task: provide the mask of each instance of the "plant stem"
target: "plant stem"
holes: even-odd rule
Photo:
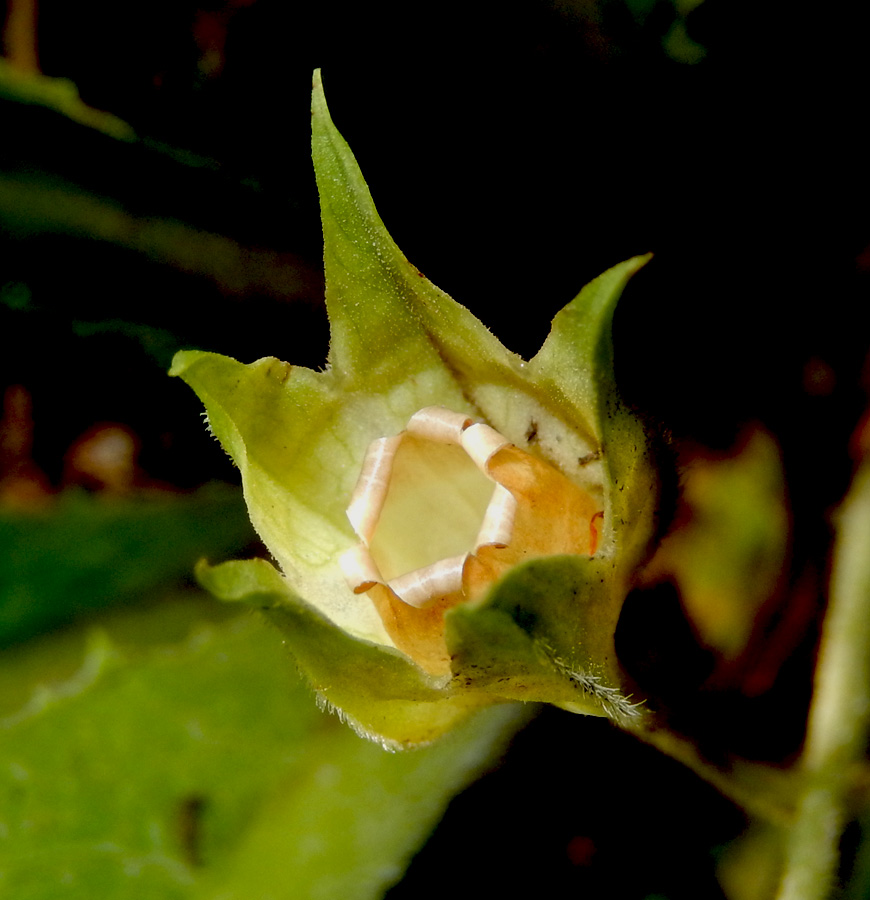
[[[7,6],[7,14],[3,32],[3,48],[10,65],[22,74],[36,74],[40,73],[37,48],[37,0],[10,0]]]
[[[838,515],[828,611],[823,628],[802,764],[803,792],[798,802],[796,820],[786,839],[785,864],[778,900],[820,900],[829,894],[835,883],[839,840],[845,821],[844,808],[852,770],[863,758],[870,708],[870,463],[864,462]]]
[[[630,733],[686,766],[751,815],[781,827],[789,827],[794,820],[793,783],[792,773],[769,765],[739,760],[734,762],[729,770],[719,768],[703,758],[694,742],[665,728],[658,728],[646,718],[625,727]]]

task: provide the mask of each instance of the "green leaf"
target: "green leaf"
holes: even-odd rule
[[[616,388],[613,359],[612,325],[615,308],[629,279],[653,258],[650,254],[628,260],[608,270],[585,287],[575,299],[554,318],[551,332],[538,354],[529,363],[530,374],[551,397],[558,398],[558,408],[565,419],[588,417],[593,424],[597,448],[593,455],[602,458],[607,486],[602,553],[618,554],[623,569],[630,570],[645,554],[654,529],[654,519],[658,501],[657,478],[650,455],[648,440],[641,423],[622,403]]]
[[[50,77],[38,72],[22,72],[0,57],[0,96],[24,103],[40,105],[52,109],[78,123],[93,128],[119,140],[134,141],[137,135],[129,124],[110,113],[90,107],[81,100],[77,87],[70,79]]]
[[[384,227],[353,154],[331,121],[318,70],[315,74],[312,104],[312,152],[320,197],[324,233],[327,304],[331,326],[330,364],[348,388],[360,384],[371,390],[394,388],[397,376],[407,377],[430,368],[452,375],[460,384],[492,377],[515,379],[521,360],[508,351],[471,313],[436,287],[405,258]]]
[[[449,798],[476,777],[504,745],[508,735],[524,722],[528,713],[515,706],[489,708],[433,746],[400,754],[388,754],[350,734],[346,741],[316,748],[317,762],[267,809],[250,830],[243,849],[216,881],[216,887],[200,895],[211,900],[248,900],[251,896],[327,900],[373,900],[382,896],[385,888],[398,881],[413,852],[419,848],[444,811]],[[268,855],[270,868],[263,866],[263,855]]]
[[[502,345],[476,317],[433,284],[406,258],[385,229],[355,158],[330,118],[318,69],[315,73],[312,103],[312,152],[320,197],[323,226],[327,308],[331,327],[330,365],[341,390],[395,394],[397,384],[417,381],[426,372],[432,403],[479,415],[520,446],[532,419],[541,427],[565,411],[565,392],[545,378],[536,383],[532,367]],[[570,402],[571,428],[588,452],[593,444],[592,407],[583,410],[586,397]],[[611,292],[602,327],[609,327],[612,309],[626,280],[646,259],[640,258],[624,264],[614,277],[601,276]],[[598,360],[580,352],[584,363]],[[405,420],[420,406],[403,411]],[[540,449],[549,448],[542,432]]]
[[[575,556],[558,556],[534,560],[515,567],[497,583],[481,606],[459,606],[447,615],[448,643],[457,671],[469,673],[466,687],[520,700],[548,702],[588,714],[610,716],[618,720],[635,716],[635,707],[618,692],[622,682],[614,646],[614,635],[624,596],[621,584],[613,578],[613,560]]]
[[[111,500],[76,492],[66,492],[54,506],[25,513],[5,512],[0,517],[0,543],[4,548],[0,571],[0,647],[75,620],[79,616],[135,598],[189,572],[191,560],[201,555],[232,552],[250,542],[253,536],[239,490],[215,484],[188,495],[165,493],[133,500]]]
[[[775,592],[786,564],[789,538],[789,516],[783,468],[776,442],[759,424],[744,431],[734,449],[725,456],[711,458],[707,455],[692,456],[682,464],[681,497],[683,525],[665,536],[642,576],[647,583],[670,581],[679,587],[681,602],[704,644],[732,660],[744,651],[764,605]]]
[[[529,375],[550,393],[564,402],[574,414],[586,415],[593,410],[596,414],[596,423],[605,426],[608,414],[616,401],[613,361],[612,326],[616,305],[629,279],[653,257],[635,257],[611,268],[584,287],[575,299],[554,317],[550,333],[539,351],[529,364]],[[602,427],[596,427],[596,439],[603,440]]]
[[[38,691],[24,708],[0,720],[2,823],[3,894],[26,900],[155,897],[167,900],[194,898],[376,898],[397,878],[452,796],[493,759],[522,718],[515,707],[493,707],[430,748],[395,756],[360,738],[312,705],[307,689],[294,676],[277,635],[249,616],[194,626],[188,638],[175,645],[144,648],[98,636],[91,640],[76,675]],[[45,658],[65,652],[56,638],[47,640]],[[79,642],[79,635],[71,631],[60,643]],[[40,659],[43,647],[38,641],[30,649]]]
[[[196,573],[204,587],[221,599],[241,602],[262,610],[270,621],[280,629],[299,666],[313,687],[328,704],[341,711],[358,732],[394,748],[428,743],[459,723],[480,706],[491,703],[490,698],[463,693],[450,696],[447,690],[449,679],[430,676],[397,650],[354,637],[339,628],[294,594],[280,574],[264,560],[228,562],[214,568],[200,564]]]
[[[336,558],[356,541],[345,512],[367,446],[374,438],[401,430],[410,415],[419,408],[439,401],[463,410],[468,406],[450,380],[446,389],[439,369],[433,378],[419,378],[398,383],[389,394],[355,392],[349,395],[338,391],[332,372],[317,373],[267,357],[248,366],[216,354],[188,351],[177,354],[170,374],[180,376],[194,389],[206,407],[210,427],[239,467],[251,520],[288,579],[291,588],[344,629],[357,636],[383,643],[390,642],[370,602],[352,593],[338,567]]]

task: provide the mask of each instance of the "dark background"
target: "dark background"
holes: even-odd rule
[[[216,284],[98,242],[96,234],[59,235],[5,215],[20,232],[3,235],[4,280],[27,283],[37,308],[64,306],[82,319],[107,316],[169,331],[169,344],[209,346],[245,358],[269,353],[318,366],[328,338],[322,315],[317,207],[307,147],[310,70],[320,65],[334,119],[355,150],[384,219],[405,252],[434,281],[481,316],[506,343],[527,356],[541,344],[551,316],[599,271],[633,254],[653,251],[657,258],[630,289],[617,320],[618,365],[624,395],[676,431],[727,444],[737,422],[759,417],[783,431],[797,427],[817,459],[843,436],[818,427],[822,404],[805,400],[804,367],[812,359],[832,367],[845,403],[866,346],[867,146],[861,130],[867,69],[866,24],[856,13],[706,0],[683,21],[706,55],[693,65],[671,58],[662,42],[679,17],[665,1],[388,4],[244,2],[228,3],[70,4],[42,1],[38,49],[44,72],[73,79],[86,102],[128,120],[146,141],[122,145],[35,107],[3,103],[2,171],[54,177],[117,203],[134,216],[177,220],[248,246],[296,255],[299,268],[292,290],[264,292],[259,285]],[[7,381],[29,361],[6,327],[3,360]]]
[[[686,15],[666,0],[526,0],[514,3],[295,3],[278,0],[126,3],[42,1],[39,16],[39,62],[44,73],[74,80],[85,102],[130,122],[141,140],[121,142],[39,106],[0,98],[0,385],[23,384],[34,401],[34,458],[55,487],[61,483],[65,448],[96,422],[120,422],[137,435],[146,476],[180,488],[236,477],[225,457],[201,431],[198,401],[165,373],[174,350],[195,345],[249,361],[267,354],[320,368],[327,350],[319,223],[308,136],[311,71],[320,66],[334,121],[357,155],[383,219],[401,248],[428,277],[477,314],[507,345],[528,357],[541,345],[551,318],[590,278],[631,255],[652,251],[656,257],[628,288],[615,323],[617,377],[626,400],[681,441],[725,449],[747,422],[762,421],[781,445],[793,517],[793,581],[810,573],[811,591],[821,597],[830,533],[828,515],[849,484],[849,439],[865,406],[861,378],[870,332],[867,140],[868,24],[861,7],[706,0]],[[714,850],[743,827],[739,813],[693,776],[605,725],[550,712],[519,738],[504,767],[459,799],[394,896],[441,889],[461,898],[480,890],[513,897],[521,884],[553,897],[584,888],[622,897],[717,897],[712,879]],[[789,759],[798,751],[815,634],[809,627],[771,694],[751,703],[738,692],[701,690],[715,662],[696,644],[674,597],[660,591],[630,599],[621,629],[621,650],[636,673],[656,667],[655,689],[676,709],[691,708],[699,741],[760,758]],[[195,243],[202,234],[220,235],[241,253],[224,266]],[[148,244],[149,226],[174,248]],[[479,873],[459,876],[460,861]]]

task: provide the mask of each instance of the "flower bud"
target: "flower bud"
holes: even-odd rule
[[[257,560],[198,567],[199,579],[219,597],[254,604],[282,629],[291,652],[319,695],[362,733],[395,748],[429,742],[479,706],[506,701],[548,702],[579,712],[623,718],[638,714],[623,692],[612,640],[622,603],[651,536],[658,490],[643,426],[619,401],[613,379],[611,329],[614,307],[627,280],[648,260],[635,257],[603,274],[557,315],[540,353],[527,362],[505,349],[477,319],[424,278],[404,257],[385,230],[351,152],[332,124],[316,73],[312,113],[314,163],[320,192],[331,339],[328,368],[320,373],[267,358],[247,366],[216,354],[185,350],[172,367],[203,399],[211,428],[239,467],[251,520],[279,567]]]

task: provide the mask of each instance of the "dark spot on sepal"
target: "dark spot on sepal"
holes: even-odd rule
[[[515,624],[525,632],[530,634],[534,631],[537,621],[537,614],[520,606],[515,606],[511,612],[511,617]]]
[[[273,378],[280,384],[286,384],[292,375],[293,365],[276,359],[272,359],[269,364],[268,371],[269,376]]]

